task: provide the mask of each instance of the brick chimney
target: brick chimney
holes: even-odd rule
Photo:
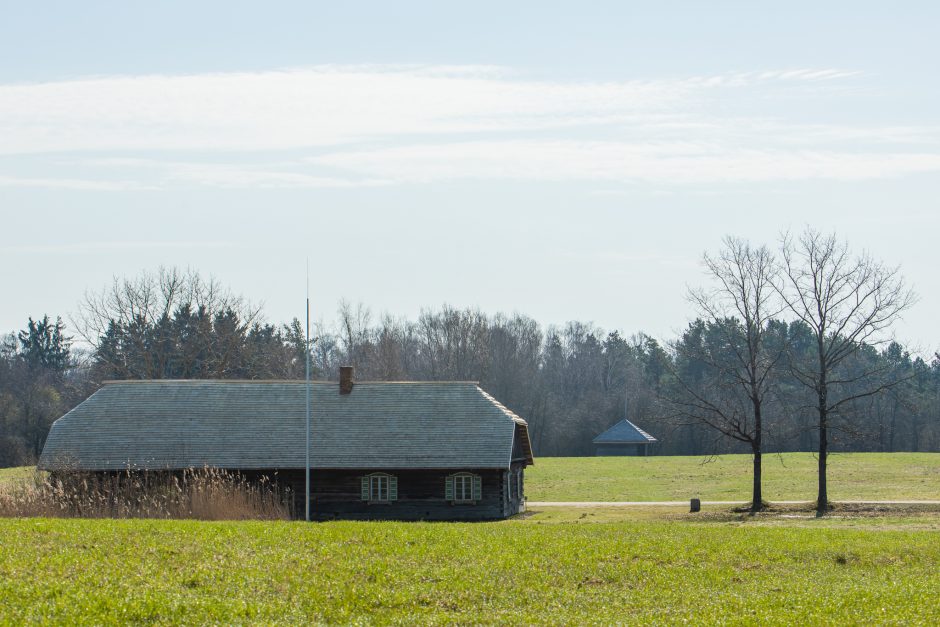
[[[347,395],[351,394],[353,387],[353,367],[345,366],[340,368],[340,383],[339,387],[341,395]]]

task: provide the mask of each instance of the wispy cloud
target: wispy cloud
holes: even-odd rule
[[[224,188],[242,189],[249,188],[259,189],[284,188],[342,188],[375,186],[392,183],[390,181],[366,178],[356,175],[346,178],[318,175],[295,170],[301,163],[264,165],[252,167],[244,165],[232,165],[213,163],[183,162],[173,162],[163,169],[163,179],[169,187],[179,183]]]
[[[496,142],[470,142],[401,147],[374,151],[337,153],[311,159],[313,163],[341,169],[371,177],[405,183],[415,183],[472,178],[489,179],[570,180],[675,183],[701,183],[731,181],[748,182],[823,178],[849,180],[891,177],[920,172],[940,171],[940,154],[922,153],[889,154],[737,149],[688,143],[667,143],[645,144],[623,142],[581,141],[500,141]]]
[[[69,255],[107,253],[115,251],[161,250],[170,249],[174,250],[191,249],[214,249],[232,247],[232,242],[214,241],[97,241],[93,242],[74,242],[54,244],[7,246],[0,246],[0,254],[39,254],[46,255],[65,254]]]
[[[15,187],[61,189],[88,191],[135,191],[151,189],[157,189],[153,186],[131,181],[44,177],[0,176],[0,187]]]
[[[572,119],[584,123],[618,116],[683,111],[714,90],[777,82],[836,80],[852,74],[838,70],[800,70],[672,79],[607,82],[552,82],[525,80],[497,68],[473,66],[327,66],[296,70],[180,76],[109,77],[38,84],[0,85],[0,154],[20,154],[59,151],[158,150],[275,150],[328,145],[394,136],[554,128],[569,125]]]
[[[859,72],[835,68],[801,68],[664,79],[594,82],[529,80],[508,68],[485,66],[362,65],[328,66],[266,72],[171,76],[102,77],[40,84],[0,85],[0,172],[13,163],[18,171],[0,174],[0,186],[39,187],[96,191],[206,187],[237,188],[342,188],[467,179],[682,183],[745,182],[823,178],[857,180],[940,170],[940,130],[906,125],[862,126],[827,124],[793,118],[774,96],[791,93],[796,98],[859,78]]]

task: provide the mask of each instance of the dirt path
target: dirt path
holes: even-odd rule
[[[690,501],[631,502],[535,502],[529,501],[526,506],[530,508],[545,508],[560,507],[583,508],[619,508],[642,507],[689,507]],[[940,500],[909,500],[875,501],[859,500],[861,501],[834,501],[833,504],[856,505],[889,505],[893,506],[922,505],[940,506]],[[741,506],[748,505],[750,501],[702,501],[702,506]],[[772,501],[771,503],[777,505],[794,505],[811,504],[813,501]]]

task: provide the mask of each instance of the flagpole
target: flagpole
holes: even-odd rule
[[[310,440],[311,418],[311,384],[310,379],[311,375],[310,352],[310,308],[309,285],[309,257],[307,261],[306,288],[306,326],[305,349],[305,365],[306,417],[305,440],[305,521],[309,523],[311,519],[310,506],[311,491],[310,480]]]

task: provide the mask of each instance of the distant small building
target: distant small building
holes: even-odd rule
[[[656,443],[657,439],[638,427],[628,420],[624,419],[614,425],[593,440],[596,456],[647,456],[650,445]]]

